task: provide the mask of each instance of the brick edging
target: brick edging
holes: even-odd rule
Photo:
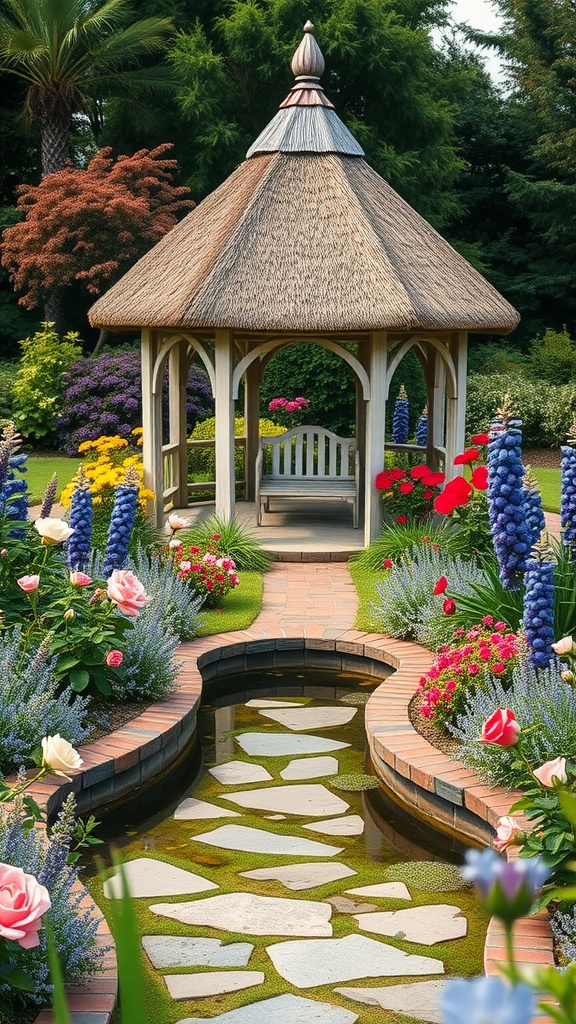
[[[74,774],[71,783],[51,775],[28,790],[48,816],[53,818],[67,793],[74,791],[80,813],[96,811],[99,807],[122,798],[171,766],[194,736],[203,683],[252,667],[285,667],[298,664],[307,667],[327,667],[381,677],[385,665],[397,672],[374,690],[366,707],[366,731],[374,767],[383,784],[421,815],[486,845],[489,840],[489,826],[507,811],[516,794],[481,785],[474,774],[439,751],[415,731],[408,718],[408,705],[419,679],[431,664],[431,652],[415,644],[357,630],[310,629],[310,635],[287,636],[283,628],[256,628],[215,635],[181,644],[176,652],[181,664],[175,693],[151,706],[135,719],[101,739],[79,748],[86,767]],[[117,996],[117,958],[113,948],[105,955],[104,970],[81,986],[67,986],[72,1024],[84,1022],[86,1013],[94,1014],[94,1024],[109,1024]],[[552,939],[545,915],[518,922],[515,938],[519,960],[525,963],[552,963]],[[494,973],[501,957],[503,938],[494,919],[488,929],[485,958],[486,973]],[[99,945],[111,944],[112,938],[104,918],[96,936]],[[55,1024],[51,1009],[42,1010],[34,1024]],[[84,889],[85,906],[101,913]],[[267,692],[259,688],[244,693],[246,698]]]

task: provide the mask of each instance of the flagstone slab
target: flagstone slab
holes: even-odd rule
[[[385,882],[346,890],[346,893],[366,897],[376,897],[413,900],[406,885],[402,882]]]
[[[293,708],[303,705],[297,701],[268,699],[266,698],[256,698],[246,702],[245,706],[253,708],[272,708]]]
[[[425,956],[409,954],[394,947],[358,934],[352,934],[342,938],[292,941],[282,942],[267,947],[267,951],[278,973],[287,981],[298,988],[302,988],[364,978],[440,974],[444,974],[444,966],[441,960]]]
[[[181,903],[157,904],[150,906],[151,912],[189,925],[206,926],[249,935],[310,936],[332,936],[330,920],[333,908],[326,902],[265,896],[243,892],[221,894],[215,897]]]
[[[153,966],[158,969],[187,966],[232,967],[243,967],[247,965],[254,948],[253,944],[246,942],[241,943],[237,942],[223,945],[222,939],[167,935],[143,935],[142,945]]]
[[[176,1000],[183,1000],[201,998],[232,992],[263,984],[265,980],[264,972],[257,971],[219,971],[217,972],[201,972],[193,974],[171,975],[165,975],[164,980],[171,996]]]
[[[377,905],[369,903],[359,903],[344,896],[338,895],[327,898],[327,902],[331,903],[338,913],[359,914],[377,911],[378,909]]]
[[[226,817],[241,816],[239,812],[224,808],[214,804],[201,800],[193,798],[187,798],[178,805],[173,816],[175,820],[195,820]]]
[[[342,852],[344,848],[332,846],[297,836],[283,835],[247,826],[235,825],[224,825],[210,832],[192,837],[192,841],[199,842],[226,849],[239,850],[247,852],[280,855],[303,856],[334,856]]]
[[[467,920],[460,909],[454,905],[438,904],[387,912],[379,912],[371,914],[363,914],[357,918],[360,929],[378,934],[399,938],[429,946],[441,942],[466,936],[467,932]]]
[[[210,774],[221,783],[227,785],[232,785],[245,784],[272,780],[272,776],[263,766],[239,760],[235,760],[221,764],[209,769]]]
[[[152,897],[193,894],[220,888],[217,884],[197,874],[153,858],[144,857],[125,862],[123,868],[131,897]],[[104,895],[109,899],[117,899],[122,897],[121,878],[116,872],[104,882]]]
[[[225,799],[248,808],[306,816],[325,817],[344,814],[350,805],[321,784],[294,784],[227,793]]]
[[[286,728],[296,731],[304,731],[310,729],[334,728],[349,723],[356,714],[358,709],[354,707],[326,707],[299,708],[272,710],[260,709],[259,714],[276,722]]]
[[[258,757],[271,757],[302,754],[315,754],[350,747],[349,743],[311,735],[293,735],[282,733],[252,732],[245,732],[236,737],[238,743],[247,755]],[[259,781],[254,779],[242,781]]]
[[[364,831],[365,824],[363,818],[359,815],[349,815],[345,817],[341,817],[319,822],[313,822],[302,826],[301,828],[328,835],[333,835],[352,836],[361,835]]]
[[[342,1007],[320,1001],[304,998],[288,993],[252,1003],[210,1018],[211,1024],[355,1024],[359,1015]],[[192,1018],[188,1017],[177,1022],[177,1024],[206,1024],[206,1018]]]
[[[325,863],[314,862],[307,864],[299,864],[277,867],[255,869],[239,873],[241,876],[258,880],[268,880],[277,881],[291,890],[303,890],[319,886],[357,873],[346,865],[339,863]]]
[[[444,1019],[438,1006],[441,993],[446,985],[445,981],[436,980],[421,982],[373,988],[335,988],[336,992],[355,1001],[408,1015],[428,1024],[443,1024]]]
[[[333,775],[337,773],[339,769],[339,763],[337,759],[331,756],[324,757],[312,757],[292,760],[280,773],[281,778],[287,781],[293,781]]]

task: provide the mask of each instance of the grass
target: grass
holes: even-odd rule
[[[29,457],[26,465],[29,469],[25,475],[28,485],[29,501],[31,505],[41,503],[45,488],[53,474],[56,473],[58,480],[58,498],[61,491],[72,479],[77,471],[80,459],[76,458],[67,458],[63,456],[57,456],[39,457]]]
[[[560,469],[535,467],[532,467],[532,471],[537,479],[541,492],[543,508],[547,511],[556,512],[560,512]]]
[[[203,624],[199,632],[199,636],[207,636],[219,633],[244,629],[250,626],[261,610],[263,589],[263,576],[259,573],[243,572],[240,576],[240,585],[229,593],[225,598],[221,609],[206,609],[201,612]]]
[[[383,571],[371,569],[355,559],[351,559],[348,563],[350,573],[359,597],[359,605],[354,628],[365,631],[379,631],[379,627],[374,622],[374,617],[371,606],[372,602],[377,600],[376,582],[382,580],[384,575]]]

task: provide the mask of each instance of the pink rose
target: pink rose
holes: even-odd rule
[[[553,788],[556,786],[565,784],[567,782],[566,765],[566,758],[562,757],[558,757],[543,764],[533,772],[534,776],[539,780],[544,787]]]
[[[482,728],[480,739],[480,743],[490,744],[494,744],[506,747],[516,745],[518,741],[521,731],[521,727],[515,718],[513,711],[509,709],[497,709],[490,718],[486,720]]]
[[[574,646],[572,636],[567,636],[554,643],[551,646],[552,648],[558,656],[560,656],[571,653]]]
[[[123,655],[121,651],[115,650],[110,650],[106,656],[106,663],[108,667],[112,668],[116,668],[120,666],[123,661]]]
[[[80,571],[71,571],[70,574],[70,582],[73,586],[80,587],[86,586],[91,584],[92,580],[89,576],[84,573]]]
[[[498,826],[496,830],[496,837],[493,844],[496,850],[501,853],[507,849],[510,845],[519,845],[524,841],[525,834],[513,817],[508,816],[500,817]]]
[[[41,925],[41,917],[52,906],[48,892],[44,886],[39,884],[34,876],[24,873],[22,869],[5,864],[0,864],[0,936],[7,940],[15,941],[26,950],[39,945],[38,931]]]
[[[40,580],[39,575],[34,574],[32,575],[24,575],[17,580],[17,583],[20,587],[26,593],[34,591],[38,588]]]
[[[151,599],[146,593],[143,585],[130,570],[114,569],[108,581],[107,595],[111,602],[115,604],[120,612],[130,617],[137,617],[140,609],[146,605]]]

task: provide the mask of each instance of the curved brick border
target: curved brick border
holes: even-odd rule
[[[356,672],[382,679],[391,667],[396,673],[375,689],[366,707],[366,733],[375,770],[388,790],[433,824],[485,845],[491,839],[497,818],[508,811],[515,794],[481,785],[474,774],[440,752],[415,731],[408,718],[408,705],[421,675],[431,665],[431,652],[415,644],[350,629],[310,628],[316,635],[287,636],[283,629],[268,626],[213,636],[180,645],[177,653],[182,662],[176,692],[112,734],[80,749],[86,767],[75,775],[70,783],[50,775],[30,788],[30,793],[52,818],[69,791],[74,790],[80,814],[117,801],[151,781],[175,762],[194,735],[203,684],[254,668],[302,666]],[[105,954],[104,970],[82,986],[68,986],[72,1024],[109,1024],[116,998],[117,972],[115,952]],[[519,961],[529,964],[552,963],[552,941],[545,914],[518,923],[515,938]],[[498,963],[504,959],[503,936],[496,921],[490,921],[485,952],[486,973],[494,973]],[[96,938],[101,945],[109,944],[112,937],[104,920]],[[53,1012],[43,1009],[34,1024],[54,1024]],[[244,691],[244,700],[276,691],[258,688]],[[302,687],[302,695],[319,696],[318,687]],[[83,905],[101,913],[86,892]]]

